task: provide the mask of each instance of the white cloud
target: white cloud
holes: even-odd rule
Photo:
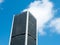
[[[53,28],[51,32],[55,33],[60,34],[60,18],[55,18],[57,19],[53,19],[50,24],[50,27],[54,28],[54,31]]]
[[[45,35],[47,33],[43,30],[45,26],[45,22],[46,24],[51,18],[52,20],[53,14],[53,3],[48,0],[41,0],[43,1],[37,0],[39,1],[35,1],[30,4],[28,10],[31,11],[29,12],[33,14],[33,17],[34,15],[37,20],[37,30],[39,31],[40,35]],[[26,11],[28,9],[23,10]]]
[[[0,0],[0,4],[3,3],[3,0]]]

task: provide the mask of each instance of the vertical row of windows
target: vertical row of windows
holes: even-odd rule
[[[27,14],[26,16],[27,13],[23,13],[19,15],[17,15],[15,16],[13,25],[13,29],[11,30],[13,30],[12,35],[13,36],[23,33],[27,32],[26,31],[26,18]]]
[[[29,12],[29,16],[28,25],[28,45],[36,45],[36,20]]]
[[[14,21],[13,26],[11,39],[11,44],[9,45],[25,45],[25,38],[26,26],[26,22],[27,12],[25,12],[19,15],[17,15],[14,17]]]

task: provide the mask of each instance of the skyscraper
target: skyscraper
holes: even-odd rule
[[[10,41],[9,45],[36,45],[36,20],[32,14],[30,12],[26,11],[27,12],[24,12],[18,15],[14,16],[14,20],[12,26],[13,24],[11,34]]]

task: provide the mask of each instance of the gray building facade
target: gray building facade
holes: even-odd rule
[[[14,19],[12,29],[12,33],[11,31],[12,35],[11,33],[10,45],[36,45],[36,20],[32,14],[30,12],[26,11],[27,12],[24,12],[18,15],[14,16]]]

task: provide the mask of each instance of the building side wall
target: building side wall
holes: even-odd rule
[[[25,39],[26,27],[26,22],[27,12],[25,12],[19,15],[17,15],[14,17],[14,21],[12,30],[11,41],[10,45],[25,45]]]
[[[31,13],[29,13],[29,17],[28,24],[28,45],[36,45],[36,20]]]

